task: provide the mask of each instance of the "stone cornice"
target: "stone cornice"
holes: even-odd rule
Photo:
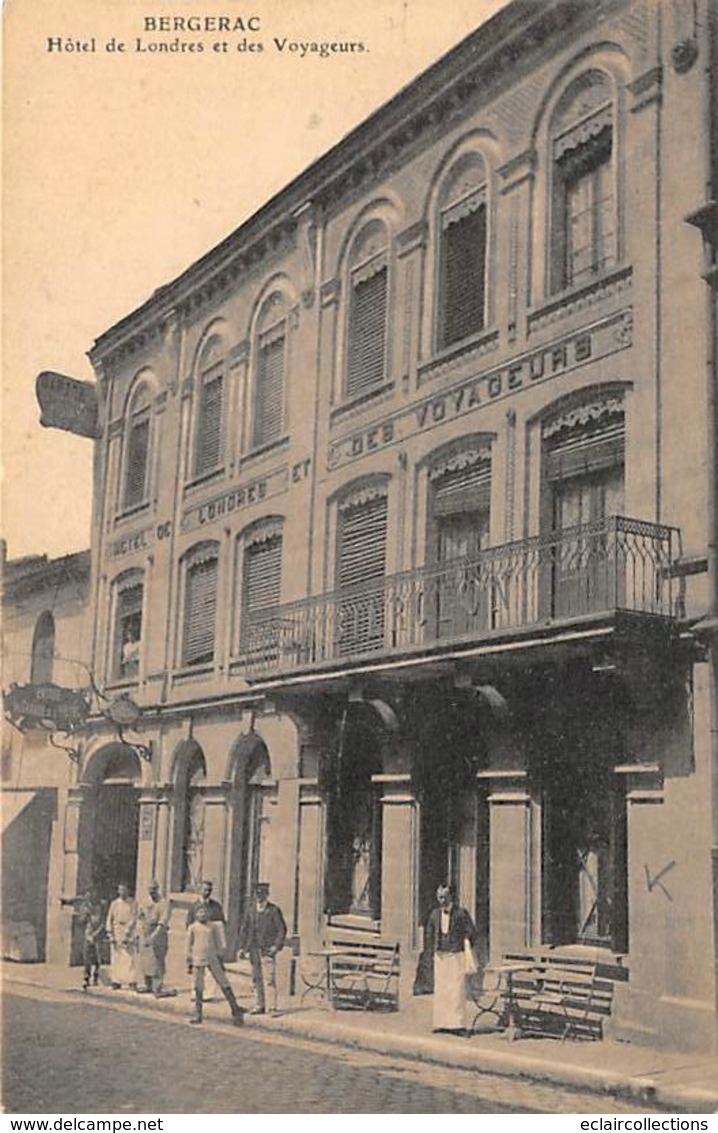
[[[89,354],[93,367],[111,358],[115,362],[147,345],[150,335],[159,334],[163,322],[173,310],[184,320],[194,318],[210,303],[225,295],[244,273],[278,252],[295,234],[304,207],[312,202],[316,215],[365,190],[433,132],[446,129],[446,124],[466,114],[469,101],[491,101],[505,83],[513,82],[518,56],[537,53],[548,38],[567,35],[573,29],[620,5],[617,0],[599,0],[589,8],[582,0],[546,0],[539,6],[532,0],[514,0],[419,76],[267,202],[253,216],[171,282],[157,289],[146,303],[99,336]]]

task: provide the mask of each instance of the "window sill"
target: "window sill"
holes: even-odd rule
[[[120,692],[140,685],[140,679],[139,674],[131,677],[114,678],[110,681],[106,683],[104,687],[106,692]]]
[[[288,433],[276,439],[268,442],[263,445],[252,449],[240,458],[240,465],[243,465],[274,451],[283,448],[288,447],[290,439]]]
[[[392,392],[396,386],[392,380],[384,383],[348,400],[344,401],[330,412],[330,420],[332,424],[346,416],[349,416],[361,410],[366,406]]]
[[[116,524],[132,519],[150,510],[151,504],[151,500],[147,499],[129,508],[126,508],[116,514],[114,520]]]
[[[173,676],[175,680],[182,680],[186,678],[191,678],[208,675],[213,675],[215,671],[215,666],[214,662],[199,662],[194,664],[184,664],[173,671]]]
[[[545,326],[627,290],[632,286],[632,265],[622,265],[598,275],[580,286],[571,286],[551,296],[543,303],[528,312],[528,330],[530,334]]]
[[[212,483],[220,479],[224,476],[225,470],[225,466],[220,466],[215,469],[194,478],[186,482],[184,486],[184,492],[187,493],[206,484]]]
[[[422,385],[439,374],[453,363],[466,358],[473,358],[493,352],[498,348],[499,340],[499,331],[496,326],[483,329],[474,335],[436,351],[432,358],[418,368],[418,385]]]

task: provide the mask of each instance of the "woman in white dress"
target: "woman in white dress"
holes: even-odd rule
[[[106,926],[111,945],[111,986],[116,989],[124,985],[134,987],[136,983],[134,956],[135,949],[134,944],[136,917],[136,903],[130,898],[127,886],[121,883],[118,887],[118,896],[111,904],[108,911]]]

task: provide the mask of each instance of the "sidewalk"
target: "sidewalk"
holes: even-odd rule
[[[288,1000],[278,1016],[247,1017],[245,1032],[253,1029],[361,1048],[389,1055],[420,1059],[435,1064],[542,1082],[622,1097],[653,1106],[657,1109],[709,1114],[718,1110],[718,1059],[663,1051],[619,1041],[586,1042],[533,1038],[512,1041],[505,1033],[478,1033],[469,1038],[431,1034],[431,1003],[428,997],[413,999],[396,1013],[333,1012],[311,995],[302,1005],[298,997]],[[81,969],[56,966],[5,962],[2,966],[3,981],[9,986],[20,984],[56,991],[69,991],[80,995]],[[150,1010],[177,1015],[189,1013],[189,990],[182,988],[177,996],[158,1000],[125,990],[112,991],[102,986],[87,993],[91,998],[146,1006]],[[251,1007],[251,994],[246,980],[232,972],[233,984],[244,1007]],[[215,998],[207,1004],[207,1018],[229,1021],[226,1004]],[[600,1099],[597,1095],[596,1110],[600,1112]]]

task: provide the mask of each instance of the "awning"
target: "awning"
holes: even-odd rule
[[[1,829],[4,834],[10,826],[38,795],[38,791],[19,791],[3,791],[0,795],[0,815],[2,823]]]

